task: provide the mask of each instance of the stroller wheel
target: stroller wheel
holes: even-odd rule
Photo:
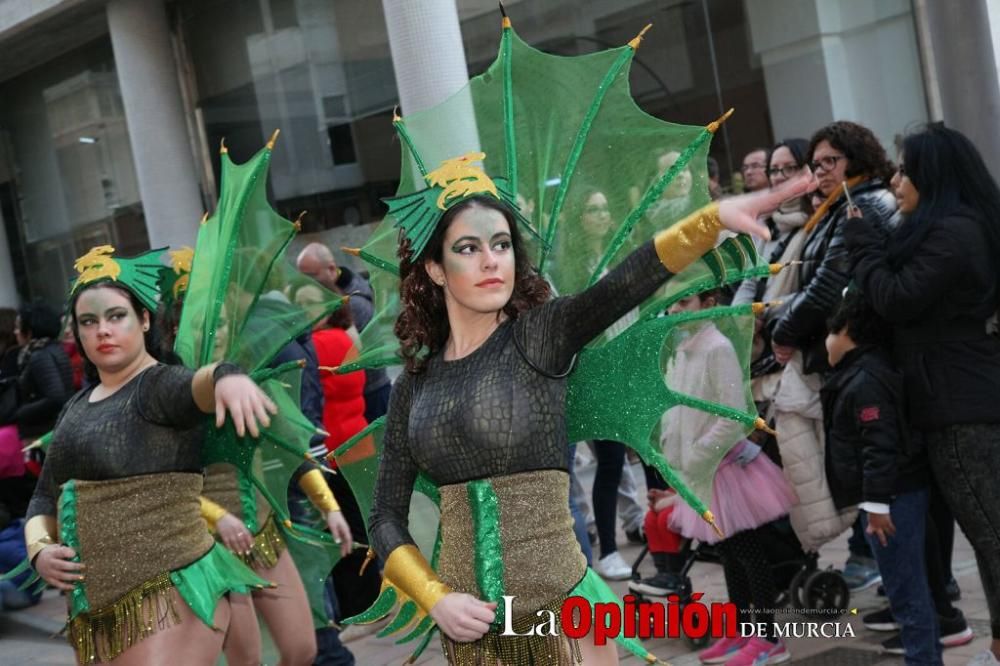
[[[790,582],[788,592],[788,602],[791,608],[795,610],[802,610],[810,608],[806,601],[805,591],[806,583],[815,570],[808,567],[802,567],[795,575]]]
[[[817,610],[836,610],[838,615],[846,611],[849,603],[849,590],[846,582],[840,573],[832,569],[813,572],[806,582],[803,596],[807,608]]]

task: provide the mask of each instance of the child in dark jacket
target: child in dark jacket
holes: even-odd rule
[[[837,508],[859,505],[867,539],[879,565],[893,617],[900,626],[902,644],[907,664],[942,664],[938,622],[927,580],[924,549],[928,496],[928,466],[924,452],[915,440],[911,440],[904,418],[902,377],[892,366],[884,348],[890,331],[858,291],[849,291],[828,324],[826,343],[831,370],[821,392],[826,434],[826,466],[829,485]]]

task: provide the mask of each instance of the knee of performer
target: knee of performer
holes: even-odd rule
[[[290,666],[310,666],[315,660],[317,653],[317,647],[315,637],[309,626],[309,632],[308,637],[303,636],[302,640],[297,641],[292,645],[283,650],[280,656],[282,664],[286,664]]]
[[[262,655],[259,642],[255,645],[250,645],[248,641],[238,645],[228,646],[224,651],[226,662],[229,666],[259,666],[262,662]]]

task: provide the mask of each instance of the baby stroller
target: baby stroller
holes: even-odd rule
[[[818,566],[818,554],[804,552],[787,519],[779,519],[760,528],[767,531],[767,552],[778,595],[774,602],[776,607],[787,607],[802,611],[823,610],[833,615],[841,615],[849,606],[850,597],[847,584],[839,571],[829,568],[821,570]],[[679,553],[684,565],[673,575],[677,586],[669,594],[678,594],[681,607],[692,601],[692,585],[688,574],[696,561],[720,564],[721,559],[714,545],[685,539]],[[643,548],[632,566],[632,582],[630,590],[638,602],[655,600],[654,596],[634,585],[641,580],[639,569],[649,552],[648,546]],[[685,641],[695,650],[706,647],[710,636],[694,637],[684,635]]]

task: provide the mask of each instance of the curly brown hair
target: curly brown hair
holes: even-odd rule
[[[427,245],[423,256],[414,260],[409,241],[404,239],[400,246],[399,255],[401,311],[394,328],[407,371],[413,374],[421,373],[425,368],[426,359],[442,349],[451,333],[443,289],[432,281],[425,268],[425,262],[429,259],[441,264],[443,257],[444,237],[452,221],[464,210],[476,206],[500,212],[509,223],[515,260],[515,280],[512,296],[501,311],[514,320],[522,313],[548,300],[551,294],[551,286],[530,265],[513,212],[503,203],[490,197],[477,196],[468,199],[451,208],[443,215]]]
[[[885,183],[889,183],[896,169],[889,159],[884,148],[869,128],[850,121],[836,121],[818,130],[812,137],[809,144],[808,154],[811,160],[818,144],[825,140],[834,148],[844,153],[848,161],[846,176],[850,178],[859,175],[881,179]]]

